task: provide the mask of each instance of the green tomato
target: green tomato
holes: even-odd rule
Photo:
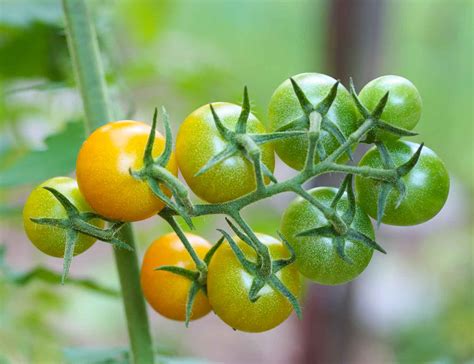
[[[416,165],[406,176],[402,177],[406,187],[406,196],[398,208],[395,207],[400,193],[393,187],[388,197],[382,220],[385,224],[404,226],[420,224],[433,218],[443,207],[448,197],[450,182],[448,172],[443,162],[431,149],[424,147]],[[358,201],[362,208],[374,219],[377,215],[377,203],[381,182],[367,178],[357,176],[355,185]],[[386,146],[396,166],[400,165],[408,161],[418,148],[419,144],[403,141],[386,142]],[[364,155],[359,164],[361,166],[367,166],[375,168],[384,168],[377,148],[373,147]]]
[[[253,304],[249,299],[249,292],[253,277],[242,266],[228,243],[224,242],[214,255],[208,268],[207,285],[208,295],[211,306],[216,314],[226,323],[234,329],[247,332],[261,332],[269,330],[277,326],[287,319],[293,310],[292,304],[280,293],[266,284],[259,293],[260,297]],[[276,275],[283,283],[296,297],[300,297],[302,286],[301,277],[295,265],[291,264],[278,271]],[[290,257],[287,249],[281,242],[270,236],[262,234],[257,234],[259,240],[267,246],[273,259],[281,259]],[[235,236],[234,239],[249,260],[256,262],[256,255],[255,251]]]
[[[269,106],[269,129],[273,131],[303,116],[304,114],[289,79],[287,79],[276,89],[271,98]],[[350,95],[343,85],[339,83],[337,95],[327,115],[330,120],[339,127],[342,132],[346,137],[356,130],[359,125],[358,120],[358,114]],[[323,74],[313,73],[304,73],[294,76],[293,78],[303,91],[308,99],[314,106],[325,98],[336,80],[329,76]],[[308,144],[306,135],[291,138],[274,142],[276,152],[281,159],[288,165],[297,170],[302,170],[306,159]],[[323,130],[320,137],[325,151],[328,155],[335,151],[340,144],[335,137]],[[319,160],[316,155],[315,162]]]
[[[255,172],[252,164],[241,155],[236,155],[226,159],[201,175],[196,177],[195,174],[214,156],[226,148],[227,143],[216,128],[209,104],[205,105],[192,112],[184,121],[180,127],[177,138],[176,153],[179,168],[188,185],[195,194],[207,202],[215,203],[229,201],[251,192],[256,189]],[[234,131],[242,107],[228,103],[218,102],[212,104],[217,114],[224,125]],[[271,143],[267,143],[260,146],[262,151],[262,160],[269,170],[274,171],[274,151]],[[251,113],[247,123],[247,133],[266,133],[265,126]],[[265,183],[270,181],[265,177]]]
[[[67,214],[64,208],[51,192],[47,191],[42,187],[50,187],[59,191],[82,212],[93,211],[87,203],[78,188],[77,182],[73,179],[68,177],[54,177],[37,186],[30,194],[25,204],[23,211],[23,220],[25,232],[32,243],[45,254],[56,257],[63,257],[65,248],[66,238],[66,230],[60,228],[47,225],[42,225],[32,222],[30,218],[66,218]],[[88,249],[97,239],[79,233],[79,235],[74,250],[74,255],[78,255]],[[90,222],[98,227],[103,227],[103,223],[100,219],[95,219]]]
[[[348,282],[356,277],[366,268],[370,261],[373,253],[372,249],[358,242],[345,239],[345,253],[352,262],[351,264],[342,259],[337,252],[333,238],[322,236],[297,237],[296,234],[310,229],[329,225],[328,221],[320,211],[306,200],[298,196],[286,209],[281,219],[280,230],[293,247],[297,258],[296,262],[301,273],[311,280],[324,285],[336,285]],[[357,205],[355,216],[351,227],[374,240],[374,231],[369,217]],[[319,187],[308,191],[313,197],[326,206],[330,206],[333,199],[337,192],[336,188]],[[341,214],[348,208],[348,199],[344,194],[337,206],[337,211]]]
[[[421,116],[422,102],[421,97],[416,87],[408,80],[399,76],[388,75],[380,77],[369,82],[359,93],[359,97],[364,106],[373,111],[377,104],[387,91],[389,91],[389,98],[381,116],[382,120],[396,127],[412,130],[418,123]],[[376,131],[375,136],[376,140],[386,141],[399,139],[399,136],[383,131]]]

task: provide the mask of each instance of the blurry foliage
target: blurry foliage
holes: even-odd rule
[[[75,168],[76,159],[85,134],[82,120],[77,120],[66,123],[64,129],[55,134],[51,135],[44,141],[46,146],[45,150],[33,150],[28,152],[19,158],[9,167],[5,162],[6,168],[0,169],[0,187],[11,187],[34,183],[38,183],[54,176],[60,176],[70,174]]]
[[[416,129],[420,134],[417,139],[432,147],[445,162],[453,177],[461,179],[474,194],[474,174],[471,167],[474,163],[474,144],[472,139],[474,134],[474,104],[472,100],[474,93],[474,76],[473,57],[474,53],[473,28],[474,3],[468,0],[438,1],[390,1],[386,12],[385,33],[381,58],[381,74],[394,73],[404,76],[413,81],[420,91],[424,104],[421,121]]]

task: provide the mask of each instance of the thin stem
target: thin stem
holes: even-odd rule
[[[193,248],[189,241],[184,232],[176,221],[172,215],[162,215],[163,217],[173,229],[176,233],[193,260],[196,265],[196,268],[200,271],[207,271],[207,265],[199,257]]]
[[[108,103],[107,91],[105,85],[105,79],[100,57],[97,39],[93,24],[89,16],[85,2],[81,0],[63,0],[63,7],[65,16],[67,37],[73,65],[85,110],[85,127],[87,133],[93,129],[111,120],[111,114]],[[140,286],[138,263],[136,250],[130,251],[119,249],[114,249],[115,259],[121,286],[131,346],[131,357],[133,362],[139,364],[148,364],[154,362],[153,349],[144,299]],[[131,224],[126,224],[118,235],[134,249],[135,245]]]

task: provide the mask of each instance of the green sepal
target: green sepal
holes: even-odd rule
[[[296,81],[292,78],[289,78],[296,96],[305,115],[309,116],[309,115],[314,109],[313,105],[311,103],[307,98],[303,91],[299,86]]]
[[[277,232],[283,244],[288,250],[290,254],[290,257],[285,259],[281,259],[275,260],[272,261],[272,272],[276,273],[285,267],[295,262],[296,258],[296,255],[293,247],[283,235],[281,232]]]
[[[211,248],[206,254],[204,258],[204,263],[205,261],[206,265],[209,265],[215,253],[219,248],[225,240],[224,237],[221,237],[216,244],[214,244]]]
[[[217,154],[207,161],[205,165],[199,169],[197,173],[193,176],[197,177],[205,173],[212,168],[238,152],[237,148],[233,145],[229,144],[231,145],[226,146],[226,148]]]
[[[255,263],[252,262],[247,259],[242,251],[238,246],[236,242],[233,239],[226,231],[221,229],[217,229],[224,237],[227,242],[228,242],[236,257],[240,263],[244,268],[246,271],[252,274],[256,274],[256,268]]]
[[[320,227],[314,228],[313,228],[302,231],[295,235],[297,237],[322,236],[331,237],[336,237],[337,235],[333,227],[329,225],[328,225]]]
[[[174,266],[165,265],[153,269],[156,271],[164,271],[179,275],[192,281],[196,280],[198,278],[199,274],[198,272],[186,269],[178,266]]]
[[[189,290],[186,302],[185,321],[185,327],[187,328],[189,327],[189,323],[192,315],[192,310],[195,299],[198,293],[201,288],[197,282],[193,281]]]
[[[354,84],[352,77],[350,79],[350,85],[349,90],[352,97],[355,105],[359,112],[366,121],[368,119],[372,116],[370,112],[362,103],[359,98],[355,89]]]
[[[352,259],[350,259],[347,255],[345,251],[345,241],[344,237],[340,236],[338,236],[334,238],[333,244],[339,257],[345,261],[347,263],[352,265],[353,263]]]
[[[385,107],[388,100],[389,95],[389,91],[387,91],[379,101],[376,106],[372,112],[372,116],[373,118],[379,120],[383,112]]]
[[[78,234],[75,230],[71,229],[67,229],[66,232],[66,239],[64,255],[63,264],[63,271],[61,279],[61,284],[64,285],[64,283],[69,272],[69,270],[72,260],[75,246],[77,241],[78,235]]]
[[[324,116],[322,123],[321,128],[332,135],[333,135],[340,145],[344,144],[347,140],[346,138],[338,126],[327,118],[325,117]],[[350,145],[347,149],[346,147],[346,152],[350,160],[352,161],[353,159],[352,151]]]
[[[247,130],[247,123],[250,113],[250,105],[247,86],[245,86],[244,89],[242,106],[242,110],[240,115],[236,124],[235,131],[237,133],[245,133]]]
[[[249,300],[253,303],[257,301],[260,296],[258,294],[260,291],[265,285],[266,284],[265,279],[263,279],[257,276],[255,276],[252,281],[252,283],[249,292]]]
[[[397,127],[396,127],[382,120],[375,120],[375,124],[376,128],[377,128],[398,136],[415,136],[419,134],[403,128]]]
[[[225,140],[229,140],[231,137],[232,133],[233,132],[226,127],[225,127],[216,112],[212,104],[209,104],[215,125],[217,129],[221,135]]]
[[[162,107],[163,122],[165,129],[165,146],[163,151],[161,155],[156,159],[155,163],[163,166],[167,165],[171,156],[173,147],[173,141],[170,123],[169,119],[169,115],[164,107]],[[153,122],[152,133],[154,136],[156,128],[156,108]]]
[[[328,112],[334,101],[337,95],[338,87],[341,81],[337,80],[333,85],[328,93],[322,101],[318,103],[314,109],[316,111],[322,115],[323,116],[325,116]]]
[[[297,296],[296,298],[274,273],[272,274],[269,279],[269,280],[268,284],[275,290],[279,291],[285,298],[287,298],[296,313],[298,318],[301,319],[302,317],[302,312],[301,307],[298,301]]]
[[[386,205],[388,197],[392,189],[392,185],[390,183],[386,182],[382,182],[381,181],[379,194],[377,204],[377,227],[381,226],[382,219],[384,215]]]
[[[376,242],[362,233],[350,228],[347,233],[347,238],[361,243],[367,246],[384,254],[386,254],[386,251]]]
[[[406,175],[414,168],[418,161],[425,143],[421,143],[417,150],[413,155],[407,162],[396,168],[397,174],[401,177]]]

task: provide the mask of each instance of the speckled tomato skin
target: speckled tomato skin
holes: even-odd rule
[[[394,188],[389,195],[382,222],[386,224],[404,226],[420,224],[433,218],[443,207],[448,197],[450,184],[448,171],[440,158],[430,149],[425,146],[415,167],[407,175],[402,178],[407,188],[407,194],[398,209],[395,208],[399,193]],[[356,189],[358,201],[361,206],[371,217],[376,218],[377,210],[377,200],[381,183],[367,178],[356,177]],[[418,148],[420,144],[404,141],[392,141],[385,144],[396,166],[408,161]],[[374,146],[362,158],[358,165],[378,168],[384,168],[379,153]]]
[[[123,120],[109,123],[95,130],[84,142],[79,153],[76,165],[77,180],[81,191],[88,202],[98,213],[108,218],[123,221],[138,221],[151,217],[157,213],[164,207],[164,203],[156,197],[145,182],[137,180],[130,175],[129,169],[140,169],[143,165],[143,155],[150,130],[150,126],[139,121]],[[164,148],[165,141],[163,136],[157,132],[152,154],[155,157],[159,156]],[[177,164],[173,153],[166,168],[177,176]],[[169,190],[163,189],[166,194],[170,195]]]
[[[261,332],[269,330],[277,326],[287,319],[294,309],[284,296],[267,285],[260,292],[260,297],[254,304],[249,300],[248,296],[252,281],[252,276],[242,267],[228,243],[224,242],[214,255],[209,266],[207,282],[209,300],[214,311],[225,323],[237,330],[247,332]],[[291,264],[275,274],[296,297],[300,297],[302,289],[302,279],[295,265]],[[257,234],[260,240],[269,247],[272,258],[276,259],[289,257],[289,253],[281,242],[270,236],[262,234]],[[235,236],[235,240],[248,259],[255,261],[257,256],[253,250]]]
[[[189,291],[191,285],[191,281],[181,276],[169,272],[153,270],[163,265],[173,265],[192,270],[196,269],[194,262],[177,235],[174,233],[169,233],[154,241],[148,248],[144,256],[141,271],[141,285],[145,298],[155,311],[167,318],[174,320],[185,321],[186,302]],[[194,301],[191,320],[195,320],[208,314],[211,309],[209,302],[205,294],[200,290]],[[186,236],[200,258],[203,259],[211,246],[206,240],[194,234],[186,233]]]
[[[359,93],[359,97],[363,104],[372,112],[377,104],[387,91],[389,91],[389,96],[388,101],[382,113],[381,119],[394,126],[403,128],[411,131],[418,123],[421,116],[422,102],[421,97],[416,87],[408,80],[400,76],[386,75],[375,79],[369,82]],[[397,135],[382,131],[377,131],[375,134],[377,140],[387,141],[391,140],[395,140],[399,138]]]
[[[302,116],[303,112],[294,91],[289,79],[287,79],[276,89],[271,98],[269,106],[269,129],[273,131]],[[338,87],[337,95],[328,113],[328,118],[338,125],[341,130],[346,137],[356,130],[359,125],[358,120],[358,114],[350,95],[344,86],[341,83]],[[336,81],[331,77],[323,74],[313,73],[303,73],[292,77],[304,92],[307,98],[315,105],[322,101]],[[306,157],[308,145],[306,136],[301,136],[274,142],[276,152],[281,159],[288,165],[297,170],[302,170]],[[325,131],[321,131],[321,139],[327,155],[333,152],[339,145],[336,139]],[[316,156],[315,161],[319,160]]]
[[[229,201],[251,192],[256,189],[255,174],[252,164],[240,155],[233,156],[216,165],[205,173],[197,177],[195,175],[213,156],[225,149],[227,144],[216,128],[209,105],[204,105],[193,112],[185,119],[180,127],[177,137],[176,151],[179,168],[188,185],[197,196],[208,202],[215,203]],[[229,103],[217,102],[212,104],[217,114],[225,126],[234,131],[242,107]],[[261,146],[262,152],[262,160],[269,170],[274,171],[274,150],[271,143],[267,143]],[[247,125],[247,133],[266,133],[265,126],[251,113]],[[266,179],[266,183],[270,182]]]
[[[29,196],[24,206],[23,213],[23,221],[25,232],[30,240],[39,250],[48,255],[56,257],[63,257],[65,248],[66,236],[66,230],[46,225],[36,224],[29,219],[33,218],[66,218],[67,214],[64,208],[51,192],[47,191],[42,187],[50,187],[54,188],[60,192],[82,212],[89,212],[93,211],[87,203],[78,188],[77,182],[73,179],[68,177],[54,177],[44,182],[35,188]],[[78,255],[92,246],[96,239],[80,233],[74,249],[74,255]],[[96,227],[103,227],[104,223],[100,219],[90,220]]]
[[[280,231],[288,240],[295,250],[297,259],[296,263],[301,273],[312,281],[325,285],[336,285],[345,283],[357,277],[368,265],[373,254],[373,250],[360,243],[346,240],[345,251],[348,257],[352,260],[353,264],[346,263],[338,254],[332,243],[332,238],[312,236],[308,237],[296,237],[295,235],[305,230],[328,225],[327,221],[323,214],[305,199],[298,197],[285,210],[281,220]],[[355,217],[351,227],[374,239],[374,231],[370,219],[361,208],[357,207]],[[313,196],[324,205],[329,206],[337,192],[335,188],[319,187],[308,191]],[[343,213],[347,208],[348,202],[345,194],[337,205],[338,212]]]

